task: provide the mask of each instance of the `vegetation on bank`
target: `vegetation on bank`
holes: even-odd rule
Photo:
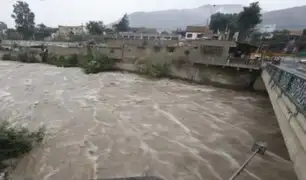
[[[157,54],[155,55],[146,57],[136,60],[135,63],[137,65],[138,69],[139,72],[153,77],[165,77],[170,75],[170,65],[171,65],[166,56],[167,55],[161,54]]]
[[[9,122],[5,121],[5,122],[0,123],[0,160],[1,169],[5,168],[4,161],[7,160],[17,158],[29,152],[36,146],[42,142],[45,136],[45,128],[41,128],[34,132],[28,131],[30,130],[24,127],[16,127],[12,126]]]
[[[9,52],[5,53],[2,57],[2,60],[19,61],[19,62],[30,63],[44,63],[57,66],[58,67],[81,67],[86,74],[92,73],[96,73],[115,69],[115,61],[111,58],[109,58],[106,54],[99,52],[91,52],[84,55],[82,54],[60,55],[58,55],[50,53],[44,54],[40,53],[36,53],[29,51],[22,51],[20,52]]]
[[[58,55],[53,53],[43,52],[36,52],[32,50],[28,49],[23,49],[19,52],[15,52],[11,51],[4,54],[2,57],[3,60],[7,60],[23,62],[28,63],[43,63],[53,65],[59,67],[79,67],[83,69],[84,73],[88,74],[93,73],[116,70],[116,63],[117,59],[112,57],[113,53],[108,53],[92,47],[88,47],[87,52],[88,53],[82,54]],[[176,47],[174,46],[168,46],[164,48],[160,46],[153,46],[154,53],[143,57],[139,57],[133,61],[134,65],[137,67],[139,72],[145,74],[149,76],[158,77],[166,77],[170,75],[171,66],[176,66],[174,67],[180,68],[182,64],[186,64],[189,58],[190,50],[180,51],[175,51]]]

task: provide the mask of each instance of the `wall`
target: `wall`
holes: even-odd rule
[[[225,87],[234,89],[247,90],[253,89],[253,85],[258,78],[260,79],[260,70],[254,70],[250,72],[248,69],[241,69],[237,70],[237,68],[223,66],[219,66],[209,65],[210,66],[200,64],[196,65],[188,64],[190,65],[186,65],[179,67],[172,65],[170,69],[170,77],[181,79],[201,84],[209,84],[214,85],[220,87]],[[138,66],[132,63],[126,62],[121,62],[117,64],[118,69],[139,73]]]
[[[286,93],[283,88],[285,84],[280,81],[280,84],[277,83],[278,79],[282,79],[286,80],[284,76],[280,78],[271,78],[279,74],[272,73],[265,69],[262,73],[262,77],[271,101],[274,110],[281,130],[291,159],[293,163],[295,170],[299,180],[306,180],[306,122],[305,115],[302,110],[298,108],[298,106],[294,104],[292,98],[289,94],[293,93]],[[292,91],[301,91],[299,92],[302,96],[302,98],[305,102],[305,96],[306,92],[305,89],[300,90],[293,86],[293,82],[287,81],[289,86],[284,89],[292,88]],[[305,103],[303,106],[305,107]]]
[[[7,46],[11,46],[15,44],[19,45],[20,46],[26,46],[24,47],[33,46],[38,46],[43,44],[47,46],[57,46],[65,48],[70,47],[77,47],[81,44],[78,42],[62,42],[44,41],[33,41],[15,40],[4,40],[0,43]]]

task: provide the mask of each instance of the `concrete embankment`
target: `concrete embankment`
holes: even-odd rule
[[[252,90],[261,91],[265,91],[265,87],[262,81],[260,74],[261,70],[257,70],[244,68],[239,68],[224,66],[215,65],[193,64],[185,65],[181,67],[171,66],[170,69],[169,76],[173,78],[181,79],[201,84],[209,84],[220,87],[226,87],[236,89]],[[141,73],[136,65],[132,63],[121,62],[117,64],[117,68],[121,70],[137,73]]]
[[[271,77],[265,69],[262,73],[262,77],[263,79],[272,104],[281,130],[288,150],[289,154],[294,166],[294,168],[299,179],[300,180],[305,180],[306,178],[306,122],[305,117],[302,113],[298,111],[296,107],[288,97],[280,90],[278,86],[274,84],[273,79],[271,82]]]

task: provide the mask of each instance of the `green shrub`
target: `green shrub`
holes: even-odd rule
[[[38,58],[41,57],[37,54],[36,54],[29,52],[19,52],[17,55],[17,61],[29,63],[37,63],[42,61]]]
[[[184,53],[186,56],[189,56],[190,52],[189,50],[185,50]]]
[[[155,52],[160,52],[161,50],[161,46],[157,45],[156,45],[153,47]]]
[[[93,53],[93,55],[87,55],[84,57],[86,60],[81,66],[86,74],[92,73],[96,73],[105,71],[112,70],[114,69],[115,61],[107,56],[107,55],[100,53]]]
[[[4,55],[3,53],[2,60],[12,60],[12,58],[11,53],[5,53]]]
[[[147,49],[146,48],[146,47],[142,45],[137,46],[137,48],[141,50]]]
[[[176,47],[174,46],[167,46],[167,52],[173,53],[174,52]]]
[[[56,65],[57,60],[57,56],[55,54],[51,53],[49,53],[45,61],[43,61],[47,64]]]
[[[45,61],[47,64],[51,64],[60,67],[78,67],[79,65],[79,56],[77,54],[67,55],[69,56],[60,55],[58,56],[53,54],[49,54],[47,60]]]
[[[0,162],[7,159],[16,158],[32,150],[37,144],[41,143],[44,138],[45,134],[45,130],[44,128],[40,128],[39,130],[35,132],[31,132],[26,128],[20,128],[12,127],[8,122],[4,122],[0,124],[0,145],[1,143],[0,150]]]
[[[67,56],[66,59],[68,62],[68,63],[71,67],[75,67],[78,66],[78,55],[77,54],[74,54]]]
[[[148,57],[141,59],[137,59],[139,60],[135,63],[138,65],[138,70],[142,73],[146,74],[150,76],[157,77],[165,77],[169,76],[170,70],[170,63],[168,60],[171,58],[167,55],[163,55],[165,54],[158,53],[158,54]]]

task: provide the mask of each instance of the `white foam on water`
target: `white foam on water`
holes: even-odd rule
[[[235,96],[234,99],[239,100],[243,100],[244,101],[248,100],[253,101],[257,101],[258,99],[248,96]]]
[[[246,172],[252,177],[257,180],[263,180],[255,174],[246,169],[244,171]]]
[[[48,180],[54,175],[60,171],[60,167],[58,167],[54,169],[52,168],[48,168],[50,169],[48,173],[49,174],[46,174],[43,178],[43,180]]]
[[[145,166],[157,171],[153,174],[168,179],[205,179],[206,175],[215,179],[222,180],[224,176],[230,174],[233,168],[238,165],[237,159],[243,159],[248,152],[243,151],[253,142],[253,137],[259,136],[268,137],[270,128],[257,126],[266,130],[256,130],[256,120],[251,115],[240,112],[240,108],[249,108],[254,106],[252,100],[239,97],[254,97],[248,93],[220,90],[212,87],[191,85],[169,80],[149,80],[136,75],[116,73],[102,73],[94,75],[84,75],[80,69],[58,68],[52,66],[23,64],[22,67],[17,67],[17,63],[9,63],[5,67],[0,61],[1,86],[0,91],[1,115],[14,122],[30,124],[34,117],[36,123],[45,123],[52,137],[47,137],[46,141],[53,141],[54,146],[44,147],[42,155],[29,153],[32,159],[25,158],[23,164],[28,164],[40,168],[36,169],[20,167],[16,174],[32,175],[33,180],[56,180],[54,174],[60,177],[65,165],[54,168],[62,161],[55,159],[49,159],[52,151],[52,158],[61,157],[68,154],[67,161],[71,162],[84,161],[94,173],[94,178],[98,178],[97,173],[101,173],[99,179],[106,173],[108,177],[120,174],[141,174]],[[258,158],[257,162],[266,167],[258,170],[256,168],[247,174],[247,178],[260,179],[270,178],[282,179],[278,174],[284,171],[291,177],[292,164],[272,152],[267,152],[268,159]],[[25,84],[35,88],[35,92],[29,96],[23,96],[23,91]],[[113,167],[120,164],[120,170],[110,169],[106,172],[98,172],[100,168],[108,166]],[[255,107],[262,111],[261,118],[268,118],[269,114],[261,107]],[[76,171],[82,170],[82,164],[75,163]],[[71,169],[71,177],[75,177],[78,173]],[[271,176],[266,174],[272,170],[278,171]],[[215,157],[221,164],[219,165],[213,162]],[[107,159],[110,153],[114,159]],[[189,115],[194,118],[189,120]],[[38,179],[43,174],[44,178]],[[224,167],[229,164],[230,168]],[[256,94],[254,100],[258,99]],[[275,126],[273,131],[279,127]],[[231,138],[236,140],[231,142]]]
[[[4,91],[0,90],[0,98],[2,98],[11,97],[11,93],[7,91]]]
[[[190,136],[192,136],[191,134],[191,130],[181,122],[172,114],[161,109],[158,104],[154,104],[153,108],[159,112],[163,114],[167,117],[167,119],[172,121],[173,122],[177,124]]]

